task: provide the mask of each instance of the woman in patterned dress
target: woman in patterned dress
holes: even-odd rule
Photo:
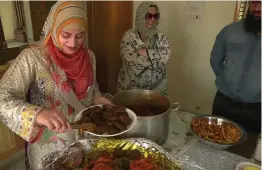
[[[122,39],[120,47],[120,52],[122,59],[122,68],[120,71],[118,79],[117,92],[132,89],[145,89],[154,90],[163,94],[167,95],[167,83],[166,66],[169,59],[171,55],[171,50],[170,45],[166,36],[158,31],[157,27],[160,16],[160,12],[158,6],[153,2],[142,2],[137,9],[136,13],[135,26],[137,26],[133,29],[130,29],[125,32]]]
[[[60,1],[53,5],[44,26],[42,39],[38,45],[24,50],[16,59],[2,78],[0,82],[0,120],[14,132],[23,138],[28,142],[27,153],[31,169],[37,169],[42,157],[51,152],[59,150],[73,142],[77,139],[76,131],[71,129],[69,122],[73,121],[76,114],[83,109],[93,104],[112,104],[106,98],[102,97],[97,85],[95,75],[95,57],[91,50],[86,47],[87,17],[85,2],[68,2]]]

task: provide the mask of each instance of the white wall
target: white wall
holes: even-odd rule
[[[13,2],[11,1],[1,1],[0,4],[0,14],[2,22],[5,38],[6,40],[10,40],[14,39],[14,20],[13,15],[14,17],[14,11],[12,5]]]
[[[169,95],[173,102],[178,101],[182,102],[181,110],[182,110],[194,113],[205,114],[211,114],[213,99],[216,92],[216,88],[214,83],[215,77],[209,63],[210,55],[217,33],[226,25],[234,21],[233,20],[236,1],[220,1],[222,2],[214,1],[205,1],[205,9],[203,15],[204,19],[202,23],[198,22],[185,22],[185,8],[188,1],[154,1],[159,5],[161,18],[159,27],[160,31],[164,32],[169,39],[172,46],[172,57],[168,64]],[[142,2],[134,1],[134,19],[135,17],[135,12],[138,6]]]

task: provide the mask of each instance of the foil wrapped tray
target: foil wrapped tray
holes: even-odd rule
[[[130,150],[138,149],[145,157],[151,156],[159,166],[161,170],[181,170],[179,165],[171,155],[162,148],[162,147],[151,141],[143,138],[139,138],[117,139],[103,139],[88,139],[80,140],[72,144],[68,147],[60,151],[52,153],[43,157],[38,169],[39,170],[54,170],[54,166],[57,161],[62,159],[64,162],[72,160],[76,161],[78,159],[76,155],[77,151],[82,150],[86,152],[103,150],[111,152],[115,149]],[[76,168],[76,170],[82,170],[77,168]]]

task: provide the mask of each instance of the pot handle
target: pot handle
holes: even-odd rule
[[[171,112],[176,111],[180,109],[181,103],[180,102],[176,102],[174,103],[173,103],[171,108],[172,108]]]
[[[102,95],[104,96],[102,97],[104,97],[111,101],[113,100],[113,95],[109,94],[110,93],[106,93]]]

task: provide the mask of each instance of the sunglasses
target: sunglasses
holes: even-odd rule
[[[160,13],[154,13],[156,14],[148,13],[145,15],[145,18],[146,20],[150,20],[154,17],[155,20],[158,20],[160,17]]]

